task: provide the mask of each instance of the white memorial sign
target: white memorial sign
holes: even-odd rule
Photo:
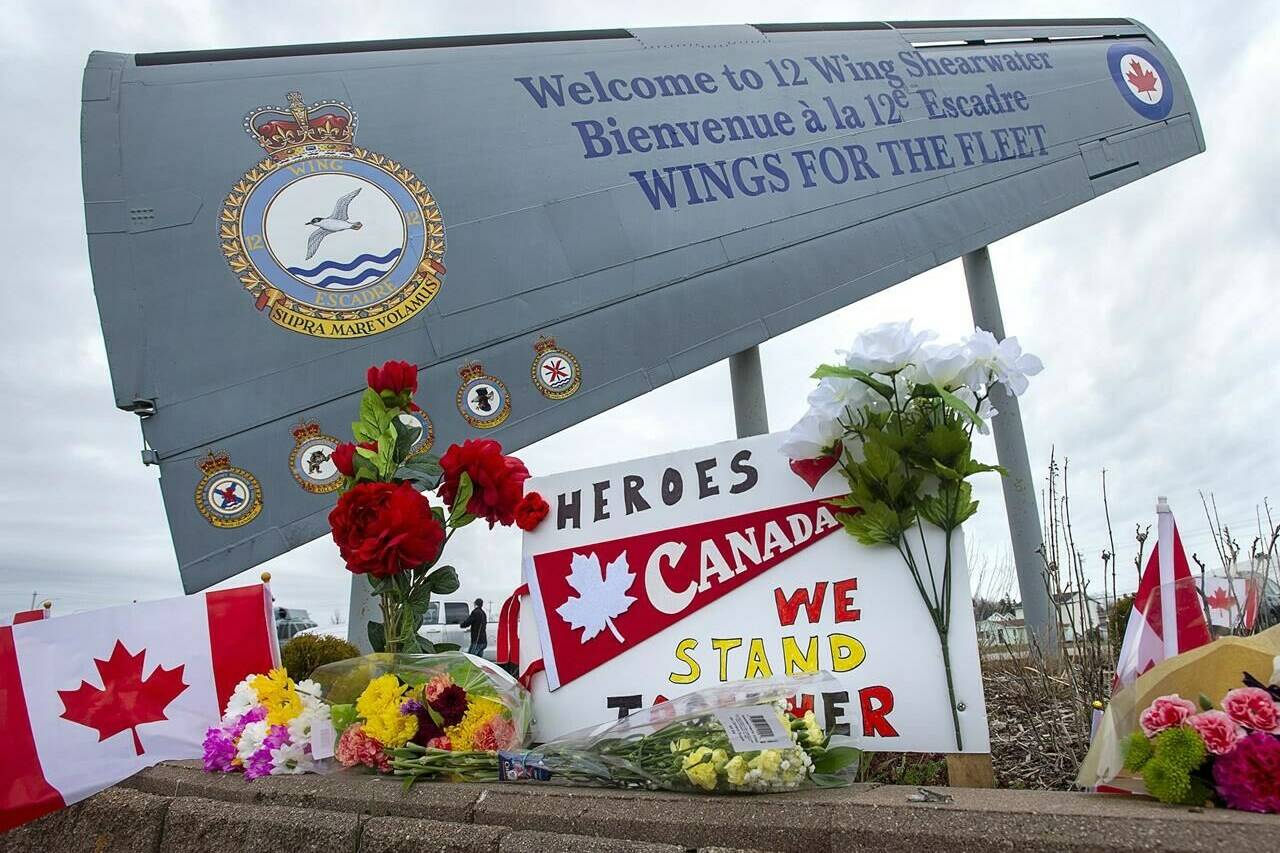
[[[800,706],[811,706],[831,732],[861,736],[869,750],[955,752],[955,739],[938,636],[908,570],[893,548],[861,546],[844,531],[828,499],[844,494],[847,485],[835,469],[805,481],[778,451],[781,433],[530,480],[525,491],[539,491],[552,507],[546,521],[524,537],[523,568],[528,595],[520,609],[520,666],[532,675],[537,740],[545,740],[684,693],[726,681],[818,670],[833,672],[843,688],[818,696],[796,697]],[[968,594],[953,596],[950,653],[965,752],[988,752],[988,736],[973,617]],[[962,536],[953,537],[954,588],[968,591]],[[944,552],[942,533],[926,526],[929,553]]]

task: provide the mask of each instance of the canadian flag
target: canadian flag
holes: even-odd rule
[[[1158,542],[1141,577],[1117,663],[1117,672],[1113,684],[1113,692],[1132,683],[1142,674],[1159,662],[1208,643],[1211,639],[1199,595],[1170,508],[1162,496],[1157,504]],[[1165,616],[1168,612],[1174,614],[1173,625],[1166,625]]]
[[[113,608],[0,627],[0,827],[3,831],[85,798],[159,761],[201,757],[204,732],[218,720],[236,684],[250,674],[268,671],[279,662],[268,587],[257,585],[173,599]]]
[[[1202,583],[1206,607],[1209,612],[1212,625],[1232,630],[1252,630],[1257,616],[1259,604],[1259,585],[1253,577],[1238,577],[1210,576]]]

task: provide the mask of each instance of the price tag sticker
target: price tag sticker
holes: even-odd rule
[[[795,746],[788,727],[780,718],[776,709],[769,704],[730,709],[717,709],[712,712],[723,726],[735,751],[743,752],[779,748],[789,748]]]
[[[327,717],[314,723],[311,728],[311,747],[312,759],[321,760],[333,757],[335,753],[335,747],[336,733],[331,721]]]

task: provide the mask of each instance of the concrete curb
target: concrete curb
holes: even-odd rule
[[[261,851],[264,845],[294,853],[605,853],[841,853],[845,851],[1079,853],[1162,850],[1172,853],[1262,846],[1280,830],[1280,817],[1168,807],[1133,798],[1057,792],[936,789],[954,799],[950,804],[914,803],[907,799],[913,788],[869,785],[762,796],[706,797],[546,785],[472,785],[425,782],[405,791],[396,780],[349,772],[320,776],[270,777],[247,783],[240,775],[203,774],[193,761],[155,767],[100,795],[0,837],[0,853],[143,851],[165,853]]]

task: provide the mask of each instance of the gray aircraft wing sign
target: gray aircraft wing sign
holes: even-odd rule
[[[452,38],[146,55],[92,53],[83,83],[83,176],[90,259],[118,406],[142,414],[148,460],[160,464],[163,495],[185,588],[195,591],[324,534],[338,479],[328,453],[350,430],[366,366],[397,357],[420,365],[423,436],[439,450],[466,437],[490,435],[514,449],[1205,149],[1191,93],[1172,55],[1146,28],[1130,20],[1104,20],[765,25]]]

